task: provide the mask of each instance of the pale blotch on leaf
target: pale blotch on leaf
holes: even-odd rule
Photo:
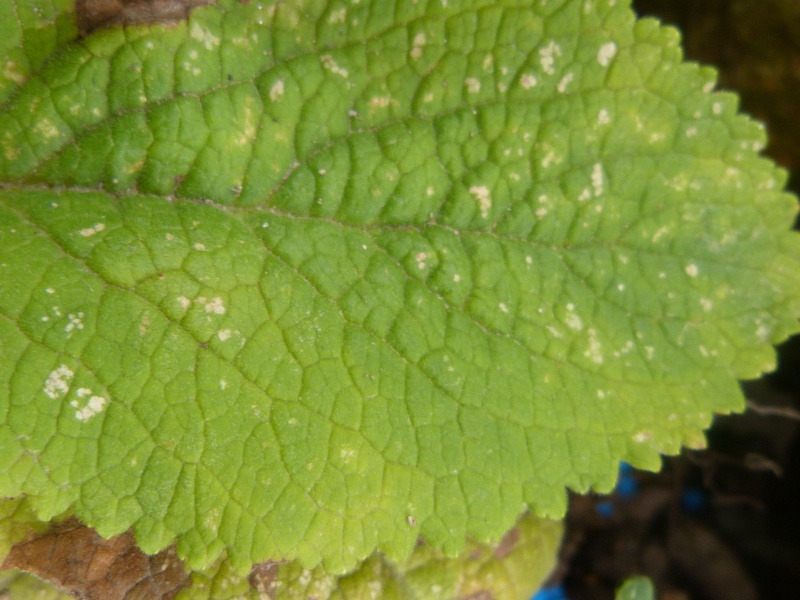
[[[469,192],[475,197],[479,204],[480,213],[482,218],[487,219],[489,215],[489,212],[492,206],[492,201],[490,191],[488,187],[484,185],[478,185],[469,187]]]
[[[600,65],[604,67],[608,67],[613,59],[616,55],[617,51],[617,46],[615,42],[609,42],[600,47],[597,56],[597,60]]]
[[[80,235],[84,237],[90,237],[98,233],[102,232],[105,228],[105,223],[98,223],[91,227],[85,228],[79,231]]]
[[[52,399],[56,399],[61,395],[65,395],[69,390],[69,383],[74,375],[74,372],[66,365],[62,364],[50,373],[45,381],[43,390],[46,395]]]

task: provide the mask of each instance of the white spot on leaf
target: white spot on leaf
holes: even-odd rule
[[[566,316],[565,321],[566,325],[570,328],[577,331],[582,331],[583,327],[582,319],[576,314],[571,312]]]
[[[617,52],[617,46],[615,42],[609,42],[600,47],[597,56],[597,60],[600,65],[607,68],[615,56]]]
[[[15,61],[8,61],[5,65],[2,75],[5,78],[14,82],[18,84],[22,83],[26,78],[24,74],[17,69],[17,65]]]
[[[43,388],[45,394],[52,399],[56,399],[61,395],[65,395],[69,390],[69,382],[75,373],[66,365],[62,364],[48,375]]]
[[[527,73],[520,76],[520,84],[524,89],[528,90],[536,86],[538,82],[537,78],[533,74]]]
[[[482,185],[480,186],[471,186],[468,191],[475,197],[479,204],[481,215],[484,219],[488,218],[490,208],[491,210],[492,202],[490,192],[487,186]]]
[[[141,336],[147,334],[150,329],[151,323],[151,317],[149,312],[145,312],[142,317],[139,324],[139,332]]]
[[[337,24],[345,22],[347,13],[347,7],[343,7],[339,9],[332,12],[328,20],[328,23],[333,24]]]
[[[105,228],[105,223],[96,223],[93,227],[85,228],[79,231],[80,235],[84,237],[91,237],[97,233],[102,232]]]
[[[76,314],[71,314],[71,313],[67,315],[68,322],[65,326],[64,331],[70,334],[77,330],[81,330],[85,327],[82,320],[84,316],[84,312],[80,312]]]
[[[392,96],[376,96],[369,99],[370,114],[375,112],[376,110],[389,107],[392,103]]]
[[[555,64],[555,58],[561,56],[561,49],[559,45],[552,40],[548,45],[539,51],[540,57],[540,64],[545,73],[552,75],[555,73],[554,62]]]
[[[669,227],[667,226],[662,226],[662,227],[658,229],[652,237],[651,242],[655,243],[659,241],[663,236],[669,232]]]
[[[211,50],[220,45],[220,38],[216,36],[209,30],[204,28],[198,23],[194,22],[190,30],[190,34],[192,38],[202,43],[207,50]]]
[[[275,102],[284,94],[285,90],[285,86],[284,82],[281,78],[273,84],[270,89],[269,94],[270,99]]]
[[[349,78],[349,73],[348,69],[344,68],[337,64],[331,55],[324,55],[320,57],[323,67],[323,68],[331,72],[344,78]]]
[[[593,167],[591,176],[592,184],[595,198],[599,196],[603,193],[604,183],[603,172],[601,163],[596,163]]]
[[[479,79],[470,77],[464,80],[464,84],[467,88],[467,92],[471,94],[475,94],[479,92],[481,88],[481,83]]]
[[[569,84],[573,81],[574,77],[574,73],[567,73],[559,82],[557,86],[558,93],[563,93],[567,91],[566,90]]]
[[[417,60],[422,57],[423,48],[426,43],[426,35],[424,32],[420,32],[415,35],[413,40],[412,47],[410,53],[411,59]]]
[[[203,302],[206,298],[198,298],[198,302],[204,304],[205,311],[209,313],[213,313],[219,315],[225,314],[226,310],[224,302],[220,297],[216,297],[209,301]]]
[[[596,364],[602,364],[604,361],[601,344],[597,336],[597,331],[594,329],[589,329],[588,332],[589,336],[588,343],[588,347],[584,354],[589,359]]]
[[[75,418],[82,422],[86,422],[104,410],[107,403],[106,398],[92,394],[92,390],[87,388],[78,388],[77,395],[80,400],[89,395],[90,397],[85,405],[81,407],[79,400],[74,400],[70,402],[71,406],[76,409],[75,414]]]
[[[55,125],[48,119],[44,118],[34,127],[34,130],[41,134],[44,138],[49,139],[59,136],[59,131]]]

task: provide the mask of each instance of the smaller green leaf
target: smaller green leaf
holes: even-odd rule
[[[18,571],[13,570],[9,571],[0,571],[0,597],[4,600],[70,600],[72,597],[58,590],[49,584],[31,575]]]
[[[0,499],[0,565],[5,559],[13,545],[20,541],[30,534],[36,532],[41,532],[47,529],[48,524],[40,522],[37,518],[34,510],[25,497],[13,499]]]
[[[647,577],[636,577],[626,580],[618,590],[616,596],[616,600],[655,600],[655,591],[652,583]]]

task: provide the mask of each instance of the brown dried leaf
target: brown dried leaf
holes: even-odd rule
[[[0,568],[21,570],[31,573],[82,600],[172,600],[181,589],[190,585],[190,578],[172,547],[149,557],[137,548],[132,534],[128,532],[106,540],[73,517],[55,525],[45,533],[32,536],[14,546]]]
[[[192,9],[204,5],[212,4],[215,0],[76,0],[76,13],[79,30],[83,36],[99,28],[117,25],[164,23],[176,22],[187,18]]]

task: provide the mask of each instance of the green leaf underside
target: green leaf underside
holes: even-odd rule
[[[14,571],[0,571],[0,593],[6,594],[2,597],[8,600],[29,600],[34,597],[37,600],[70,600],[71,596],[59,591],[46,583],[26,573]]]
[[[734,96],[712,93],[713,71],[681,63],[676,32],[634,18],[624,1],[308,2],[223,2],[174,27],[108,29],[65,47],[12,93],[0,115],[0,329],[0,497],[26,496],[43,521],[68,509],[107,537],[132,527],[143,550],[153,553],[174,541],[192,567],[207,566],[225,550],[238,570],[264,560],[287,558],[342,574],[378,548],[394,561],[409,556],[419,536],[451,556],[463,549],[466,537],[497,540],[524,511],[559,517],[565,509],[565,488],[610,490],[619,460],[656,469],[660,453],[700,444],[712,414],[742,408],[737,381],[773,368],[772,346],[797,329],[800,250],[791,226],[796,199],[781,192],[786,176],[757,154],[764,142],[762,127],[737,114]]]
[[[326,574],[321,566],[310,571],[300,567],[296,562],[270,566],[262,571],[260,577],[243,577],[232,571],[227,563],[193,575],[193,584],[178,595],[176,600],[220,600],[269,597],[278,600],[298,598],[329,598],[333,600],[422,600],[433,598],[463,599],[488,597],[498,600],[528,599],[539,587],[554,567],[562,532],[560,522],[525,516],[499,546],[469,543],[458,558],[446,558],[426,545],[419,545],[406,562],[396,563],[380,555],[374,555],[362,563],[357,570],[342,577]]]

